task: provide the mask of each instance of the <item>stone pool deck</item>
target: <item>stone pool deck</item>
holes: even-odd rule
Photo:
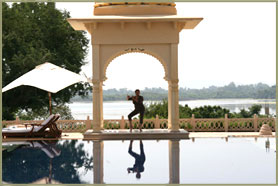
[[[240,137],[275,137],[275,132],[272,133],[272,135],[259,135],[259,132],[190,132],[189,134],[189,138],[219,138]],[[116,134],[115,129],[114,131],[117,136],[116,138],[110,140],[135,139],[156,139],[150,131],[143,131],[140,136],[139,131],[134,130],[132,134],[127,130],[122,130]],[[71,139],[80,140],[93,140],[93,138],[89,139],[89,138],[85,139],[83,134],[81,133],[72,133],[74,132],[69,133],[65,132],[66,133],[63,133],[61,138],[59,138],[59,140],[67,140]],[[10,141],[29,140],[57,140],[57,139],[49,138],[5,138],[7,139],[2,139],[2,141]],[[169,134],[171,135],[175,135],[177,136],[173,137],[169,139],[177,139],[181,136],[174,134]],[[111,134],[111,130],[107,130],[106,133]],[[158,139],[166,139],[166,135],[165,138],[163,138],[159,137]],[[185,137],[181,139],[189,139],[184,136]],[[103,140],[109,140],[107,138]],[[130,136],[134,136],[135,137],[130,137]]]
[[[117,130],[104,130],[99,133],[95,133],[91,132],[94,130],[88,130],[88,131],[84,133],[84,140],[120,140],[127,139],[125,140],[138,139],[148,140],[159,139],[189,139],[189,134],[186,130],[180,129],[178,131],[174,132],[167,129],[145,129],[141,132],[137,129],[132,130],[132,132],[129,131],[129,129],[121,129]]]

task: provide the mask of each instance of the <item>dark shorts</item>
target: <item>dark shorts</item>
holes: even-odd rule
[[[144,111],[146,110],[139,110],[135,109],[135,110],[131,112],[128,116],[129,121],[131,121],[133,116],[134,116],[139,113],[140,113],[140,124],[143,124]]]

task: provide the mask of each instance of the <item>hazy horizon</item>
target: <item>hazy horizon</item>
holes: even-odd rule
[[[233,82],[230,82],[230,83],[223,85],[218,85],[220,86],[214,85],[210,85],[206,87],[198,88],[185,87],[180,85],[179,84],[179,88],[194,89],[204,89],[212,87],[217,87],[215,88],[224,87],[230,85],[232,83],[234,83],[236,87],[241,86],[255,86],[259,84],[268,85],[269,87],[276,86],[276,84],[271,85],[266,83],[259,82],[254,84],[237,84]],[[122,89],[132,90],[132,91],[134,90],[129,88],[123,87],[118,88],[120,87],[116,88],[103,89],[105,90],[103,91],[113,89],[119,90]],[[141,90],[150,89],[155,88],[159,88],[157,89],[161,88],[166,90],[169,88],[157,87],[145,87],[140,89]],[[104,86],[105,88],[105,85]]]

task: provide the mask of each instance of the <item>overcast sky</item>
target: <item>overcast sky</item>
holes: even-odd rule
[[[276,69],[276,23],[275,2],[265,3],[190,3],[185,2],[181,3],[176,3],[178,14],[187,17],[203,17],[204,19],[194,30],[183,30],[180,32],[179,55],[179,87],[200,88],[212,86],[222,86],[234,81],[235,85],[254,84],[261,82],[270,85],[275,85]],[[168,83],[163,79],[164,75],[164,70],[159,61],[152,57],[145,54],[129,53],[117,58],[108,66],[107,73],[107,79],[104,83],[104,89],[115,88],[142,89],[145,87],[157,87],[168,88]],[[83,3],[56,3],[56,7],[61,10],[65,9],[70,12],[72,18],[93,17],[93,3]],[[87,59],[89,64],[83,67],[83,72],[90,77],[92,76],[92,52],[90,47]]]

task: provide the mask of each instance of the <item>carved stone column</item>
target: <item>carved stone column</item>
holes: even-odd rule
[[[174,81],[168,81],[168,129],[169,129],[174,132],[179,130],[179,95],[178,84],[178,80]]]
[[[94,45],[93,43],[92,47],[93,51],[93,66],[92,64],[93,70],[92,68],[93,76],[92,82],[93,84],[93,95],[92,93],[93,99],[93,132],[101,132],[99,131],[103,129],[103,91],[102,86],[103,84],[101,75],[100,52],[100,45]]]
[[[179,152],[180,154],[179,145],[179,140],[169,140],[169,184],[179,184],[180,180],[180,176],[179,178],[180,172],[180,165],[179,167],[180,162],[180,158]]]
[[[171,44],[170,47],[171,51],[170,55],[171,53],[170,60],[171,58],[170,65],[170,76],[168,82],[168,129],[169,129],[173,132],[179,131],[179,100],[178,73],[178,45],[176,44]]]
[[[98,81],[93,81],[93,132],[100,132],[103,128],[103,97],[102,82]]]
[[[93,141],[93,164],[94,180],[94,184],[103,184],[103,141]]]

